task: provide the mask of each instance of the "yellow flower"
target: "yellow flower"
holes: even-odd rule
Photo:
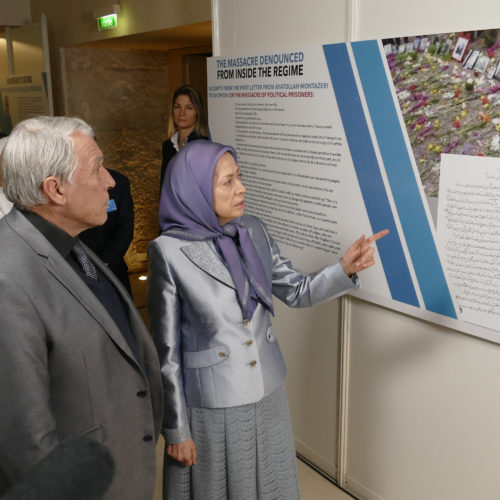
[[[433,151],[438,154],[441,152],[441,147],[440,145],[436,145],[435,147],[434,145]]]
[[[420,131],[422,127],[422,125],[421,124],[417,124],[416,127],[417,130]]]
[[[433,143],[429,143],[428,148],[427,146],[428,151],[431,151],[434,147]]]
[[[439,129],[440,127],[440,120],[438,119],[436,119],[434,123],[434,127],[435,129]]]
[[[467,113],[466,109],[463,109],[461,112],[461,116],[464,117],[468,116],[467,115]]]

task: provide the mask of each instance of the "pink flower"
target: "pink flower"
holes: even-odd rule
[[[449,153],[451,151],[458,145],[459,141],[460,140],[454,140],[444,151],[444,153]]]

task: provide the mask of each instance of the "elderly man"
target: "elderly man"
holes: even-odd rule
[[[81,231],[104,223],[107,217],[108,193],[115,183],[103,165],[103,154],[93,139],[93,130],[81,119],[58,117],[38,117],[22,121],[12,132],[2,155],[4,191],[15,207],[0,222],[0,403],[0,495],[16,482],[62,440],[74,436],[85,435],[104,442],[110,449],[116,466],[114,479],[105,498],[116,500],[151,499],[154,489],[155,467],[155,444],[161,423],[162,401],[159,366],[154,347],[148,332],[129,296],[119,281],[89,248],[76,238]]]

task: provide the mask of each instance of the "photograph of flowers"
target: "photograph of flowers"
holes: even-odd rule
[[[500,68],[500,29],[384,39],[382,43],[389,68],[426,196],[438,197],[440,158],[442,153],[498,157],[500,153]]]

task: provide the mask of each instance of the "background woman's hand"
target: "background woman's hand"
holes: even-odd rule
[[[167,454],[174,459],[188,467],[196,464],[196,447],[194,442],[191,437],[190,439],[176,444],[169,444],[167,447]]]
[[[348,248],[341,260],[341,265],[346,275],[350,276],[355,273],[359,272],[371,266],[375,263],[373,256],[375,251],[371,244],[388,234],[389,230],[385,229],[367,238],[363,235]]]

